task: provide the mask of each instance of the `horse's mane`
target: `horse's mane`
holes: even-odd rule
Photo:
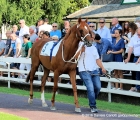
[[[72,32],[76,32],[76,29],[77,25],[74,25],[74,26],[70,28],[70,29],[63,39],[66,40]]]

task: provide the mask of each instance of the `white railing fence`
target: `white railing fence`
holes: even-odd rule
[[[25,82],[25,79],[14,78],[10,77],[10,73],[12,72],[21,73],[29,73],[29,71],[23,70],[10,69],[10,63],[27,63],[31,64],[31,59],[21,58],[13,58],[9,57],[5,58],[6,57],[0,57],[0,63],[7,64],[8,66],[8,68],[0,68],[0,71],[3,71],[8,72],[8,76],[6,77],[0,77],[0,80],[7,81],[8,81],[8,88],[10,88],[10,82],[17,82],[19,83],[30,84]],[[116,94],[126,95],[129,96],[140,97],[140,93],[138,92],[133,92],[126,90],[115,90],[111,89],[111,82],[115,82],[127,84],[135,84],[140,85],[140,81],[133,80],[127,79],[119,79],[111,78],[109,79],[105,77],[101,77],[100,80],[108,83],[108,87],[106,88],[101,88],[101,92],[109,93],[108,94],[108,101],[111,102],[111,93]],[[107,63],[103,63],[104,66],[109,73],[111,73],[112,70],[116,69],[123,70],[136,71],[140,71],[140,64],[130,63],[124,64],[126,63],[120,62],[109,62]],[[67,88],[72,88],[72,85],[66,84],[58,83],[58,87]],[[85,86],[81,86],[77,85],[77,89],[80,90],[86,90],[86,88]],[[66,74],[63,74],[59,77],[65,78],[69,78],[70,77]],[[41,81],[36,81],[35,79],[34,84],[35,85],[40,85],[41,83]],[[48,82],[47,81],[46,86],[53,86],[53,84],[52,82]],[[45,73],[41,72],[36,72],[36,75],[42,75]],[[77,74],[76,79],[80,79],[80,78]],[[49,76],[53,76],[53,73],[50,73]]]

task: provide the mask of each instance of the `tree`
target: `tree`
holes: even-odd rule
[[[50,21],[50,23],[57,22],[57,23],[62,22],[62,19],[63,17],[66,13],[67,9],[69,5],[69,1],[68,3],[69,0],[44,0],[44,5],[43,3],[42,10],[43,10],[45,14],[42,16],[43,18],[47,17]]]
[[[89,0],[70,0],[69,3],[70,5],[68,9],[67,10],[67,14],[69,14],[74,13],[74,12],[79,10],[80,9],[88,6],[89,4]]]

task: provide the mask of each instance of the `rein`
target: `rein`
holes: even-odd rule
[[[64,62],[75,63],[77,63],[80,57],[81,53],[81,49],[84,44],[85,38],[89,35],[91,35],[89,33],[87,34],[83,37],[81,37],[81,38],[83,42],[82,43],[78,48],[73,57],[71,57],[71,59],[66,61],[64,58],[64,41],[63,39],[62,48],[62,58]],[[77,59],[75,59],[75,57],[80,50],[80,54],[79,54]],[[76,60],[74,62],[71,60]],[[77,35],[77,34],[76,33],[76,35]]]
[[[63,45],[64,47],[64,42],[63,40],[62,49],[62,58],[64,62],[75,63],[77,63],[80,57],[81,53],[81,49],[84,44],[82,41],[82,43],[78,48],[73,57],[71,57],[71,59],[67,61],[64,59],[64,50]],[[80,54],[79,54],[77,59],[75,59],[75,57],[80,50]],[[74,60],[75,60],[75,62],[71,61]]]
[[[109,79],[113,76],[111,74],[107,74],[107,73],[100,75],[102,74],[92,74],[87,71],[85,66],[85,62],[83,58],[83,63],[85,71],[92,76],[104,76],[108,78]],[[84,53],[84,59],[85,57],[85,51]]]

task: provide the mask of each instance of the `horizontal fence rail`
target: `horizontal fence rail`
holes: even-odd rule
[[[0,77],[0,80],[3,81],[8,81],[8,88],[10,88],[10,82],[16,82],[24,84],[30,84],[25,82],[25,79],[15,78],[10,77],[10,73],[13,72],[20,73],[24,73],[28,74],[29,72],[30,71],[22,70],[10,69],[10,63],[26,63],[31,64],[31,60],[29,57],[28,59],[24,58],[20,58],[4,57],[0,57],[0,65],[6,65],[9,67],[5,68],[0,68],[0,71],[4,71],[8,73],[8,77]],[[126,95],[129,96],[140,97],[140,93],[138,92],[133,92],[125,90],[115,90],[111,89],[111,82],[115,82],[129,84],[135,84],[140,85],[140,81],[133,80],[127,79],[119,79],[111,78],[109,79],[105,77],[100,77],[101,81],[103,81],[108,83],[108,87],[106,88],[101,88],[101,92],[108,93],[108,101],[111,102],[111,96],[112,92],[114,94]],[[122,70],[136,71],[140,71],[140,64],[130,63],[124,64],[126,63],[120,62],[104,62],[103,64],[106,70],[110,73],[111,73],[111,71],[115,69]],[[72,89],[72,85],[66,84],[58,83],[58,87],[60,87],[68,89]],[[80,90],[86,90],[86,88],[85,86],[81,86],[77,85],[77,89]],[[62,74],[60,77],[69,79],[69,76],[66,74]],[[33,84],[36,85],[41,85],[41,81],[37,81],[35,80]],[[53,86],[53,82],[46,82],[46,86]],[[36,72],[35,76],[36,75],[42,75],[45,73],[41,72]],[[76,79],[80,79],[81,78],[77,75],[76,74]],[[50,73],[49,76],[54,76],[54,74],[52,73]]]

